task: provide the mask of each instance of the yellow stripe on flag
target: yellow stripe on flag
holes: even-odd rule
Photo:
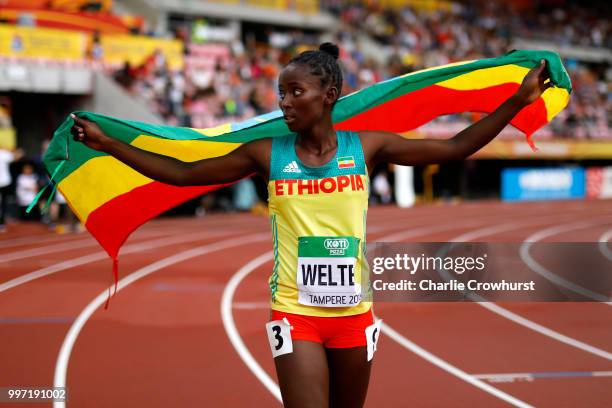
[[[527,73],[530,69],[512,64],[502,66],[482,69],[466,73],[456,77],[443,81],[437,83],[437,85],[456,90],[473,90],[482,89],[499,85],[506,83],[516,83],[520,84]]]
[[[203,159],[221,156],[225,155],[239,147],[241,143],[232,143],[197,140],[174,140],[142,135],[131,141],[132,145],[144,150],[173,157],[179,160],[187,162],[191,162]]]
[[[120,195],[153,181],[144,176],[111,156],[101,156],[89,160],[61,181],[58,186],[63,195],[71,198],[71,207],[84,223],[90,213],[102,205]]]
[[[502,66],[482,69],[467,73],[454,78],[437,83],[437,85],[456,90],[473,90],[482,89],[506,83],[515,83],[520,84],[530,69],[516,65],[511,64]],[[569,94],[567,90],[563,88],[552,87],[546,90],[541,97],[545,104],[547,112],[547,120],[549,121],[556,115],[566,107],[569,102]]]
[[[569,102],[570,96],[567,90],[563,88],[551,87],[544,91],[541,97],[544,101],[546,107],[547,113],[547,120],[551,121],[553,117],[565,108]]]
[[[200,129],[192,128],[192,130],[196,131],[206,136],[212,137],[221,135],[227,133],[231,132],[231,123],[227,123],[215,127],[203,129]]]

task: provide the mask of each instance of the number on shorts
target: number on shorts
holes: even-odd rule
[[[266,329],[271,350],[274,357],[293,352],[293,348],[291,334],[291,326],[285,317],[284,319],[272,321],[266,324]]]
[[[284,343],[283,339],[280,335],[281,331],[281,327],[278,325],[274,325],[276,326],[272,326],[272,330],[274,333],[274,338],[277,340],[278,344],[274,346],[275,350],[277,351],[281,349]]]
[[[371,361],[377,348],[377,343],[379,339],[380,329],[381,324],[383,320],[376,320],[373,325],[366,327],[365,331],[367,346],[367,361]]]

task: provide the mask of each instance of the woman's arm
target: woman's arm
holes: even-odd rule
[[[464,159],[477,151],[498,135],[501,131],[519,111],[536,100],[544,91],[551,86],[551,82],[545,82],[549,77],[543,60],[540,65],[530,70],[524,79],[518,91],[490,114],[462,131],[450,139],[442,140],[409,140],[393,133],[381,132],[361,132],[368,168],[373,168],[378,162],[385,162],[403,165],[415,165],[446,162],[446,161]]]
[[[112,138],[105,134],[96,123],[72,115],[75,124],[71,130],[76,140],[82,142],[91,148],[109,154],[144,175],[155,180],[165,183],[178,186],[204,185],[228,183],[256,173],[267,179],[269,170],[270,141],[265,139],[244,144],[227,155],[193,162],[184,162],[171,157],[146,151]]]

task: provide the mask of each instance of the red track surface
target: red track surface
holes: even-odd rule
[[[221,320],[220,301],[229,279],[245,264],[271,249],[271,238],[261,238],[254,242],[215,251],[164,267],[124,288],[111,301],[109,311],[99,307],[82,327],[69,356],[66,382],[69,392],[68,407],[138,407],[251,406],[264,407],[281,406],[243,362],[229,340]],[[612,370],[612,360],[572,346],[515,323],[474,303],[377,303],[376,314],[402,336],[468,374],[600,372]],[[95,297],[106,290],[110,282],[110,260],[103,258],[0,290],[0,386],[53,386],[58,353],[74,320]],[[592,224],[551,236],[546,241],[595,241],[612,227],[612,207],[609,201],[526,203],[522,204],[481,203],[452,206],[428,206],[404,210],[388,207],[371,208],[368,223],[370,243],[395,233],[413,233],[405,240],[425,242],[450,240],[468,232],[478,235],[475,240],[520,242],[535,232],[558,225],[592,220]],[[375,360],[367,407],[388,407],[509,406],[507,402],[430,363],[383,333]],[[267,218],[247,215],[217,215],[200,219],[164,219],[149,223],[128,240],[119,261],[121,278],[155,262],[190,249],[227,240],[231,243],[255,233],[269,233]],[[52,265],[102,251],[87,234],[57,236],[47,232],[40,226],[14,226],[0,241],[0,284]],[[612,354],[612,307],[599,303],[505,303],[503,308],[573,339]],[[543,407],[612,406],[612,376],[560,376],[503,382],[482,381],[526,403]],[[238,286],[233,301],[233,314],[241,339],[261,367],[275,380],[271,355],[264,330],[267,312],[269,262],[251,272]],[[124,253],[128,246],[149,241],[139,252]],[[192,234],[189,241],[177,242],[175,238]]]

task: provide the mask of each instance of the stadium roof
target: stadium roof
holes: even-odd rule
[[[337,22],[335,18],[330,14],[325,12],[307,13],[303,13],[292,10],[285,10],[250,6],[246,4],[239,4],[217,3],[201,1],[167,0],[147,0],[146,3],[162,13],[169,13],[205,17],[224,18],[228,19],[263,23],[277,25],[297,27],[307,29],[315,29],[322,30],[331,29],[336,26]]]

